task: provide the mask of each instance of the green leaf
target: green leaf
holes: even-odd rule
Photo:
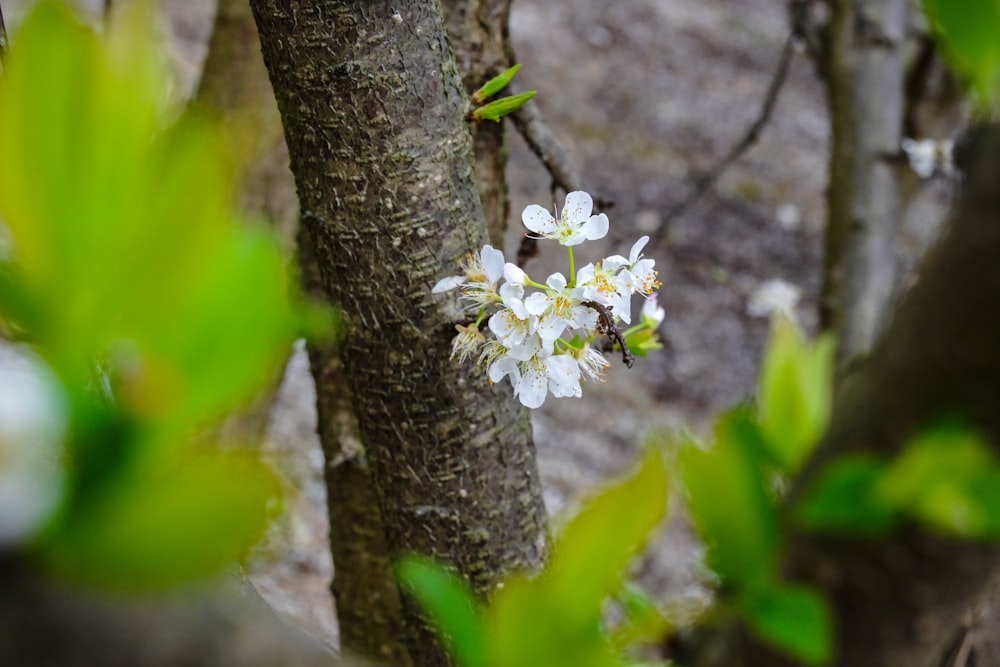
[[[619,652],[624,652],[630,647],[642,641],[660,641],[670,632],[671,624],[664,616],[653,598],[644,590],[634,583],[626,582],[616,597],[626,616],[626,621],[611,634],[611,642]]]
[[[538,91],[529,91],[524,93],[499,99],[476,109],[472,113],[473,119],[478,121],[484,119],[499,122],[500,118],[516,111],[536,95]]]
[[[737,606],[755,633],[762,639],[781,649],[808,665],[818,665],[826,663],[831,659],[833,630],[830,612],[823,598],[816,592],[807,588],[791,586],[777,586],[758,590],[746,590],[738,599]]]
[[[213,574],[226,565],[241,559],[260,538],[276,502],[280,499],[279,484],[271,470],[252,457],[233,453],[212,455],[196,454],[175,458],[171,465],[137,466],[104,488],[102,495],[84,508],[72,508],[39,545],[41,555],[51,568],[63,576],[91,585],[131,590],[164,588]]]
[[[490,647],[480,608],[473,594],[462,580],[442,566],[423,558],[411,557],[403,560],[397,567],[397,575],[404,586],[420,602],[454,658],[461,667],[486,667],[489,663]]]
[[[646,328],[630,334],[626,338],[626,343],[633,354],[638,357],[646,357],[650,351],[661,349],[663,346],[654,328]]]
[[[852,456],[836,461],[823,470],[816,481],[807,491],[795,510],[798,521],[809,530],[870,535],[882,534],[894,526],[897,515],[895,507],[878,493],[878,485],[888,466],[885,462],[866,456]]]
[[[962,536],[975,537],[987,532],[992,522],[988,509],[981,504],[980,498],[989,498],[980,491],[989,487],[981,482],[997,470],[996,460],[988,446],[977,433],[961,426],[944,425],[923,432],[907,445],[882,478],[878,489],[882,496],[899,508],[937,528]]]
[[[996,39],[1000,31],[1000,3],[996,0],[923,0],[923,6],[933,30],[949,63],[979,95],[983,103],[989,103],[995,98],[1000,70],[1000,42]]]
[[[472,100],[474,104],[479,104],[492,97],[505,88],[516,75],[521,68],[521,64],[516,64],[495,77],[491,79],[472,95]]]
[[[832,406],[832,380],[835,346],[831,336],[822,336],[812,345],[805,342],[795,324],[784,318],[778,317],[774,320],[771,339],[762,369],[759,392],[759,424],[771,452],[782,469],[789,474],[796,472],[812,451],[828,427]]]
[[[668,489],[668,479],[662,453],[654,446],[648,452],[635,473],[603,491],[587,502],[576,516],[558,535],[552,548],[550,575],[556,587],[563,589],[567,611],[572,614],[575,608],[597,608],[603,599],[620,588],[622,571],[631,559],[641,550],[653,529],[660,524],[666,512]]]
[[[716,427],[714,447],[707,451],[691,446],[682,451],[680,459],[692,516],[708,548],[708,565],[728,582],[746,585],[762,585],[772,580],[776,573],[779,543],[777,516],[764,482],[765,456],[761,450],[760,437],[755,425],[746,411],[737,409],[721,417]]]
[[[623,570],[664,516],[667,498],[667,475],[662,455],[657,449],[651,449],[636,472],[592,498],[556,538],[549,567],[538,577],[513,577],[495,596],[488,615],[495,633],[494,648],[499,666],[542,665],[549,667],[616,667],[620,665],[615,648],[601,631],[602,601],[621,588]]]

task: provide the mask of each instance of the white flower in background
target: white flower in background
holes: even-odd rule
[[[753,293],[750,298],[747,309],[748,314],[754,317],[767,317],[776,313],[794,319],[794,311],[801,297],[801,291],[797,286],[779,279],[774,279],[763,282]]]
[[[438,281],[432,289],[432,293],[446,292],[461,286],[463,297],[472,303],[474,307],[487,305],[498,300],[496,289],[496,284],[503,275],[505,263],[503,253],[489,245],[485,245],[477,256],[469,255],[463,265],[464,275],[446,277]]]
[[[909,138],[903,138],[900,145],[906,155],[914,172],[923,179],[931,178],[936,172],[945,175],[950,175],[954,173],[953,154],[953,142],[949,140],[938,140],[930,139],[916,140]]]
[[[658,298],[656,294],[652,294],[646,301],[643,306],[640,315],[641,320],[650,328],[654,329],[660,325],[665,318],[665,312],[663,308],[658,305]]]
[[[605,237],[609,228],[609,221],[605,214],[592,215],[593,201],[588,192],[576,191],[567,194],[562,212],[558,218],[541,206],[533,204],[526,207],[522,213],[522,221],[526,228],[542,237],[556,240],[564,246],[574,246],[589,240],[595,240]]]
[[[66,406],[55,379],[37,362],[5,345],[0,350],[0,545],[10,544],[29,537],[51,515],[63,493],[62,444],[66,420]]]

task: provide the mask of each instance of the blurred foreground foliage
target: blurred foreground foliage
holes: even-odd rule
[[[741,620],[759,638],[807,665],[823,665],[833,658],[834,629],[831,609],[819,591],[782,579],[781,567],[791,531],[816,531],[879,538],[911,521],[937,532],[968,539],[1000,538],[1000,463],[986,442],[971,428],[952,418],[915,434],[892,460],[852,454],[825,464],[792,502],[783,496],[823,438],[831,420],[835,342],[825,335],[809,343],[795,323],[779,315],[774,321],[755,403],[738,406],[718,417],[712,435],[705,443],[691,436],[679,444],[674,471],[683,483],[690,515],[706,547],[706,563],[715,576],[716,592],[713,608],[698,621],[706,626]],[[661,447],[649,451],[637,472],[588,501],[578,515],[555,538],[550,564],[538,575],[515,574],[502,583],[486,607],[474,598],[463,582],[440,565],[417,559],[404,560],[399,569],[401,580],[423,605],[461,667],[512,667],[516,665],[631,667],[660,664],[641,660],[641,645],[663,642],[675,624],[649,596],[623,578],[626,566],[664,515],[668,481]]]
[[[290,287],[276,238],[264,227],[235,219],[233,171],[219,128],[167,101],[168,80],[144,3],[129,3],[99,36],[58,1],[40,1],[15,35],[0,78],[0,241],[0,330],[32,360],[50,395],[50,442],[27,441],[0,425],[0,491],[18,483],[18,457],[48,446],[56,473],[43,476],[57,502],[36,523],[4,535],[2,523],[14,524],[29,499],[0,508],[0,543],[29,552],[35,562],[54,573],[82,582],[120,588],[156,588],[206,576],[247,553],[281,503],[276,474],[247,451],[206,441],[207,428],[259,391],[278,371],[299,331],[319,328],[325,316],[301,302]]]

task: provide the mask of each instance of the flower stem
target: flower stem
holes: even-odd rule
[[[571,246],[567,246],[568,255],[569,259],[569,287],[571,288],[575,287],[575,280],[576,276],[574,258],[573,250]]]

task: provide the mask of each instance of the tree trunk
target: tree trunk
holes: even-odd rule
[[[335,569],[331,589],[336,604],[341,649],[375,661],[383,667],[410,667],[412,662],[403,643],[403,620],[399,589],[395,578],[373,480],[352,407],[348,380],[335,347],[328,342],[311,341],[308,345],[310,365],[315,382],[318,431],[324,454],[331,552]],[[298,257],[304,286],[313,297],[322,298],[322,283],[318,264],[304,226],[299,229]]]
[[[402,615],[399,593],[388,554],[380,514],[364,453],[357,436],[349,394],[336,351],[327,344],[309,342],[309,357],[316,388],[319,437],[324,450],[331,551],[335,568],[331,589],[336,606],[342,651],[362,656],[386,666],[407,667],[411,664],[402,642]],[[242,209],[251,216],[264,216],[275,224],[289,253],[298,244],[297,260],[305,289],[322,299],[318,265],[298,222],[298,203],[278,110],[264,64],[249,0],[221,0],[196,102],[223,114],[243,176]],[[270,391],[256,406],[227,419],[227,433],[233,431],[261,438],[275,391]]]
[[[511,66],[508,55],[510,0],[442,0],[449,38],[462,74],[462,80],[467,92],[472,93],[487,81]],[[490,241],[496,248],[502,248],[509,214],[509,205],[505,172],[508,154],[505,139],[506,123],[483,121],[473,127],[476,178]]]
[[[899,151],[904,111],[904,75],[903,48],[907,0],[832,0],[832,17],[826,29],[826,45],[822,66],[827,84],[831,115],[832,147],[827,198],[828,212],[821,308],[821,326],[833,330],[839,338],[839,358],[844,361],[868,351],[883,323],[896,278],[894,245],[899,208],[897,178],[892,159]]]
[[[1000,330],[1000,271],[996,270],[1000,247],[1000,193],[994,185],[1000,180],[1000,126],[979,129],[964,141],[957,161],[965,173],[963,201],[941,240],[920,265],[919,281],[905,297],[867,360],[844,380],[837,397],[832,426],[805,474],[798,480],[792,498],[803,490],[823,465],[844,454],[863,451],[885,457],[895,456],[907,438],[942,416],[959,413],[981,429],[993,444],[1000,443],[1000,356],[995,349]],[[989,590],[1000,571],[1000,548],[995,544],[947,539],[916,526],[880,539],[854,539],[800,534],[793,537],[787,569],[794,578],[820,588],[833,605],[837,637],[835,665],[877,667],[936,667],[959,633],[968,612]],[[716,661],[704,660],[700,665],[755,666],[784,664],[770,650],[748,641],[736,641]]]
[[[395,10],[381,3],[320,1],[304,5],[288,0],[252,0],[265,56],[282,115],[307,230],[318,259],[325,293],[341,307],[346,330],[338,346],[381,508],[391,556],[418,553],[452,563],[480,595],[487,596],[502,575],[511,569],[537,566],[543,557],[545,517],[528,417],[506,391],[490,385],[482,370],[459,366],[448,358],[458,313],[452,300],[429,294],[436,279],[455,272],[462,257],[488,240],[473,174],[472,138],[465,121],[470,107],[445,35],[439,3],[414,1]],[[413,605],[404,603],[411,654],[417,666],[448,664]]]

